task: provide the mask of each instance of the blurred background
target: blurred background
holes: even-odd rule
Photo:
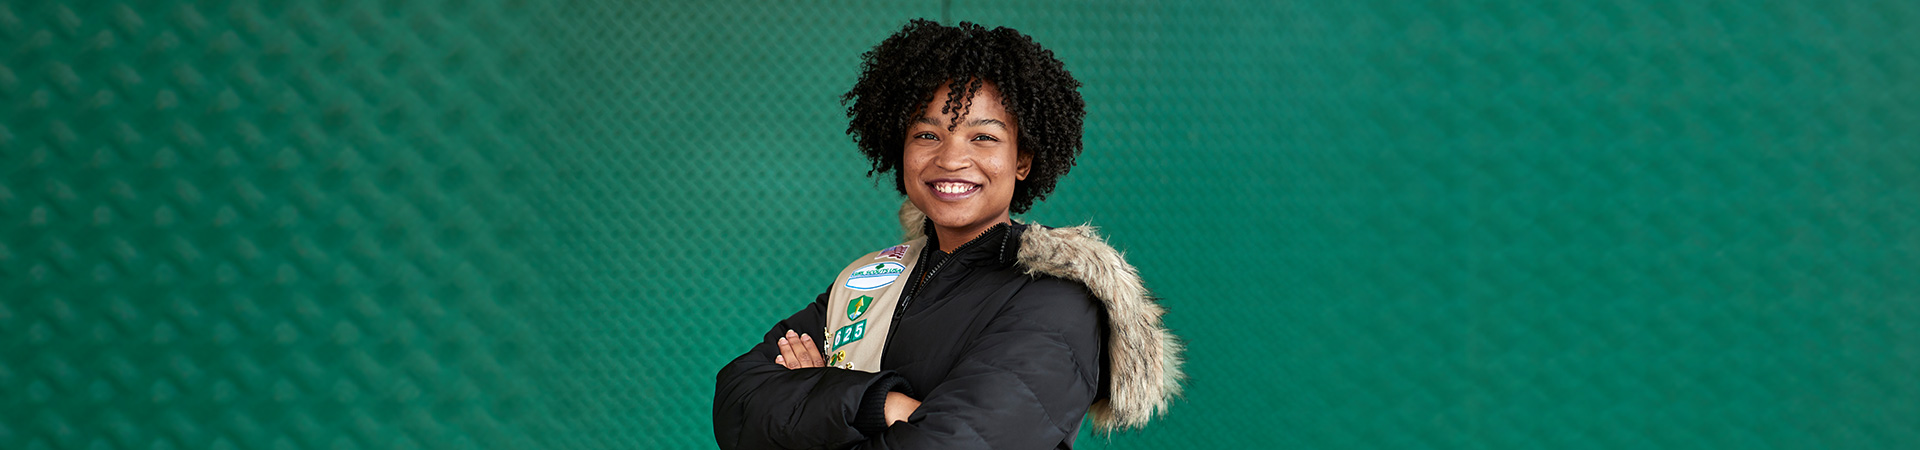
[[[812,301],[848,259],[897,242],[896,193],[872,179],[849,139],[839,97],[857,76],[859,55],[914,17],[1015,27],[1049,47],[1086,86],[1086,151],[1053,196],[1024,218],[1053,225],[1098,224],[1172,310],[1167,322],[1189,342],[1189,393],[1146,431],[1080,438],[1082,448],[1862,448],[1920,448],[1920,13],[1915,1],[1407,1],[1015,2],[377,1],[29,2],[0,2],[0,236],[0,449],[710,448],[713,374],[775,322]]]

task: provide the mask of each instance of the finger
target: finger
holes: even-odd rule
[[[778,341],[778,346],[780,354],[776,357],[776,362],[778,362],[790,369],[792,368],[791,362],[793,362],[795,358],[790,357],[792,353],[785,338],[780,338]]]
[[[802,347],[800,354],[804,361],[804,367],[820,367],[824,366],[824,359],[821,354],[818,347],[814,342],[810,334],[801,335]]]
[[[826,359],[824,355],[823,343],[810,346],[814,349],[812,356],[817,366],[826,367]]]
[[[778,346],[785,361],[797,363],[797,355],[788,337],[781,337],[778,341]],[[793,334],[790,330],[787,335],[792,336]],[[790,364],[788,368],[793,368]]]
[[[813,358],[809,358],[809,351],[806,345],[802,340],[806,335],[789,330],[786,338],[783,339],[787,342],[789,352],[786,359],[790,362],[790,367],[795,369],[812,367],[816,366],[809,362]]]

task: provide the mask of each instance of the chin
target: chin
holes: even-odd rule
[[[949,208],[922,208],[922,212],[938,227],[951,228],[964,227],[967,223],[964,218],[965,214],[954,211]]]
[[[962,206],[947,204],[934,200],[911,199],[916,207],[937,227],[950,228],[957,228],[964,227],[970,224],[969,215]]]

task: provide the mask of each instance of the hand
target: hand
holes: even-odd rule
[[[920,406],[921,402],[899,392],[889,392],[886,399],[884,409],[884,416],[888,426],[901,422],[907,422],[912,413]]]
[[[825,363],[822,354],[810,335],[797,333],[790,330],[778,342],[781,354],[775,358],[775,362],[784,366],[789,369],[824,367]]]

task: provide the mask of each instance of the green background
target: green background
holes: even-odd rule
[[[0,2],[0,236],[0,448],[710,448],[713,374],[776,321],[812,300],[848,259],[894,243],[896,193],[866,178],[837,99],[855,79],[859,55],[914,16],[1020,28],[1051,49],[1086,86],[1086,150],[1075,170],[1026,218],[1059,226],[1093,222],[1137,265],[1189,345],[1189,391],[1166,418],[1139,432],[1082,438],[1083,448],[1920,448],[1920,40],[1920,2],[1245,1],[1241,2],[658,2],[516,1],[64,2]]]

